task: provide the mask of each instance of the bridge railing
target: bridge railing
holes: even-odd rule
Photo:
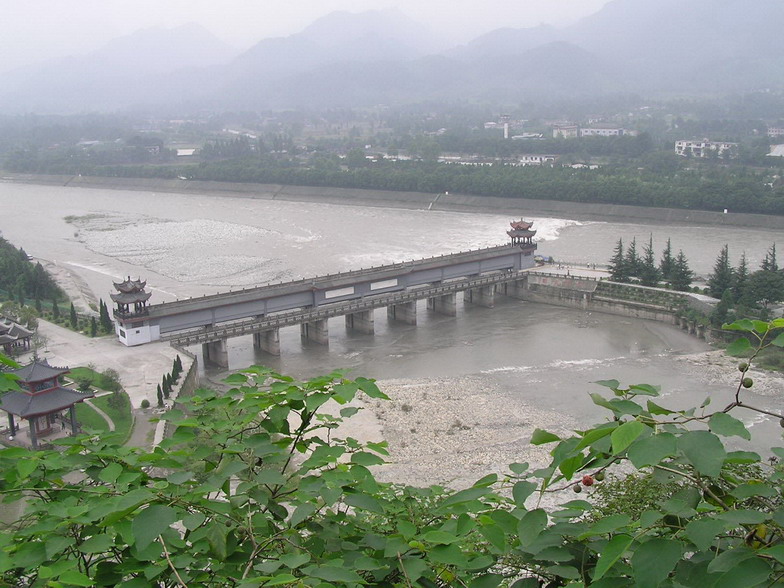
[[[179,345],[190,345],[210,342],[226,338],[246,335],[267,330],[300,324],[374,309],[448,294],[488,285],[517,280],[523,276],[518,272],[505,272],[438,284],[440,285],[402,292],[367,296],[360,299],[323,305],[316,308],[299,309],[247,320],[234,321],[213,326],[162,334],[160,339],[174,342]]]
[[[207,295],[200,297],[160,303],[148,306],[148,310],[154,315],[159,310],[170,310],[179,306],[187,306],[195,302],[218,300],[225,298],[235,297],[240,293],[251,294],[255,292],[260,293],[275,288],[311,284],[316,285],[321,282],[342,278],[347,278],[366,275],[371,271],[386,271],[411,267],[416,267],[437,261],[446,261],[472,254],[480,254],[495,250],[500,250],[518,247],[517,245],[504,244],[473,250],[463,251],[394,263],[390,264],[335,273],[309,277],[285,282],[281,281],[250,288]]]

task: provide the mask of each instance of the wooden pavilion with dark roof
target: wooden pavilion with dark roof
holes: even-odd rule
[[[526,221],[522,219],[519,221],[514,221],[510,222],[511,230],[507,231],[507,233],[510,237],[513,245],[519,245],[522,247],[529,247],[533,245],[532,239],[536,234],[537,230],[530,230],[533,225],[533,221]]]
[[[38,448],[39,439],[52,433],[55,425],[60,419],[65,427],[64,411],[68,410],[68,419],[72,435],[78,432],[75,409],[76,404],[94,396],[92,392],[81,392],[60,386],[60,377],[70,371],[67,367],[51,367],[46,360],[35,359],[32,363],[22,368],[10,372],[18,377],[18,383],[21,389],[7,392],[0,398],[0,408],[8,414],[9,429],[12,437],[16,435],[19,429],[14,417],[28,421],[30,442],[34,450]]]
[[[3,352],[9,355],[16,349],[26,350],[30,349],[30,341],[35,332],[13,321],[0,317],[0,346],[3,350]]]

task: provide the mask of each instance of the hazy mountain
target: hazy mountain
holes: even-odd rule
[[[228,75],[238,79],[245,76],[289,76],[331,63],[384,61],[410,59],[426,55],[441,48],[433,33],[396,10],[384,10],[359,13],[334,12],[316,21],[301,32],[287,37],[263,40],[238,57],[230,66]]]
[[[3,91],[0,96],[0,108],[4,110],[35,111],[69,111],[102,108],[107,109],[146,100],[156,95],[158,84],[165,81],[167,76],[186,68],[203,67],[228,62],[237,52],[199,25],[191,24],[171,29],[155,28],[142,30],[127,36],[118,38],[98,49],[82,56],[69,57],[34,68],[25,68],[4,76]]]
[[[446,50],[436,35],[394,10],[329,14],[293,36],[263,40],[229,62],[230,50],[202,29],[192,26],[168,31],[150,30],[116,40],[90,55],[68,59],[33,72],[25,70],[22,82],[4,79],[3,89],[16,88],[0,97],[0,110],[63,111],[122,108],[131,105],[184,105],[217,109],[344,106],[429,100],[478,99],[515,101],[525,97],[592,95],[621,91],[643,92],[651,94],[724,92],[765,87],[780,88],[784,79],[784,37],[779,30],[784,18],[784,0],[612,0],[596,13],[567,28],[500,29],[481,36],[465,45]]]
[[[475,61],[493,59],[518,55],[535,48],[561,39],[562,34],[555,28],[548,25],[541,25],[537,27],[520,29],[508,28],[497,29],[474,39],[466,45],[459,47],[447,52],[448,56],[459,59]]]

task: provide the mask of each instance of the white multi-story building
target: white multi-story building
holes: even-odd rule
[[[523,166],[551,165],[555,163],[556,159],[555,155],[526,154],[519,156],[518,162],[514,165]]]
[[[553,138],[574,138],[578,137],[579,133],[579,128],[576,124],[566,123],[561,124],[556,124],[552,126],[553,132]]]
[[[679,155],[686,157],[689,156],[697,158],[707,158],[714,154],[720,157],[737,157],[737,152],[738,144],[729,142],[720,142],[704,140],[680,140],[675,142],[675,152]]]
[[[603,137],[622,136],[627,134],[625,129],[617,127],[595,127],[591,128],[580,128],[580,136],[583,137],[599,136]]]
[[[773,138],[777,138],[784,137],[784,127],[769,127],[767,130],[767,136]]]

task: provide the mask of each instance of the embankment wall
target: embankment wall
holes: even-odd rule
[[[101,177],[95,176],[67,176],[20,174],[6,174],[3,179],[11,182],[91,188],[137,190],[141,191],[208,194],[212,195],[288,201],[329,203],[347,205],[426,209],[447,211],[496,213],[517,216],[550,216],[573,219],[628,221],[693,225],[697,224],[737,226],[772,229],[784,229],[784,216],[749,214],[733,211],[726,214],[721,212],[645,207],[622,205],[491,197],[462,194],[439,194],[341,188],[185,180],[174,179]]]

